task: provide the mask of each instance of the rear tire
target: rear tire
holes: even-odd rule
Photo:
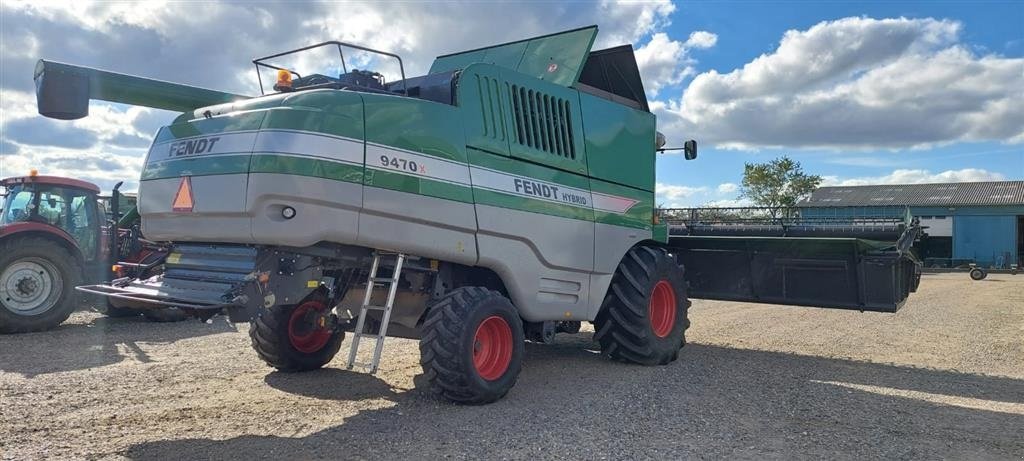
[[[272,367],[284,372],[297,372],[318,369],[329,363],[340,349],[345,333],[337,328],[332,329],[327,325],[334,322],[319,323],[318,319],[330,314],[324,303],[318,300],[309,300],[297,305],[273,306],[251,322],[249,331],[252,346],[262,360]]]
[[[431,305],[422,328],[423,334],[420,344],[421,360],[425,378],[429,383],[431,392],[456,403],[476,405],[490,403],[500,399],[514,386],[521,370],[525,347],[522,321],[511,302],[498,292],[479,287],[462,287],[451,291]]]
[[[0,245],[0,311],[0,333],[18,333],[47,330],[57,326],[68,318],[78,305],[78,296],[74,287],[81,284],[82,270],[77,257],[56,242],[38,237],[12,238]]]
[[[969,275],[972,280],[979,281],[985,279],[987,276],[987,272],[980,268],[974,268],[970,271]]]
[[[645,365],[667,364],[677,359],[679,350],[685,345],[685,330],[690,326],[687,314],[689,303],[687,299],[683,268],[663,250],[649,247],[636,247],[627,252],[614,275],[603,305],[595,321],[595,339],[600,343],[602,352],[614,359]]]

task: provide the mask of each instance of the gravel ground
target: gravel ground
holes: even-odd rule
[[[251,352],[245,326],[224,323],[152,324],[141,319],[112,319],[81,311],[56,331],[0,337],[0,458],[21,460],[42,458],[217,459],[505,458],[672,459],[681,458],[904,458],[1021,459],[1024,455],[1024,276],[992,275],[983,282],[971,282],[965,274],[926,275],[920,289],[897,315],[705,301],[694,301],[687,344],[676,363],[662,367],[642,367],[610,362],[598,354],[589,329],[546,346],[529,344],[520,382],[504,400],[485,407],[454,406],[417,389],[418,349],[414,340],[388,340],[381,372],[374,376],[341,370],[346,346],[329,368],[302,374],[273,373]]]

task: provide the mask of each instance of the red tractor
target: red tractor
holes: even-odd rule
[[[95,184],[76,179],[37,175],[34,170],[29,176],[1,179],[0,183],[6,190],[6,196],[0,209],[0,333],[16,333],[50,329],[65,321],[80,302],[75,287],[84,283],[97,283],[121,276],[125,270],[138,274],[143,271],[157,270],[165,255],[159,246],[149,245],[139,239],[138,228],[120,222],[125,228],[114,227],[119,220],[119,193],[116,185],[109,201],[110,221],[98,195],[100,190]],[[110,316],[138,315],[136,310],[103,302],[98,309]],[[158,311],[146,317],[161,321],[176,320],[181,317],[172,311]]]

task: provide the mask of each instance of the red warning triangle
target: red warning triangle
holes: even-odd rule
[[[182,178],[173,201],[172,204],[172,211],[177,212],[191,212],[193,208],[193,196],[191,186],[190,177],[182,177]]]

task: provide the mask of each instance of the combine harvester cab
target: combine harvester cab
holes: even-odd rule
[[[630,45],[591,51],[598,28],[589,27],[437,57],[426,76],[407,78],[399,56],[341,42],[326,42],[254,60],[263,95],[248,97],[40,60],[36,75],[38,105],[42,115],[69,120],[87,115],[89,98],[174,110],[182,114],[157,134],[142,171],[138,204],[146,237],[172,245],[160,276],[79,287],[81,291],[112,297],[136,307],[174,306],[206,318],[225,309],[233,321],[250,321],[254,349],[267,363],[281,370],[298,371],[322,367],[337,353],[346,332],[353,332],[348,367],[356,367],[360,340],[373,338],[376,345],[365,367],[375,372],[385,336],[421,338],[422,365],[436,393],[463,403],[486,403],[501,397],[514,384],[524,352],[523,339],[549,343],[557,332],[578,332],[582,321],[593,321],[603,352],[617,359],[647,365],[671,363],[683,344],[689,301],[682,263],[698,266],[689,279],[696,292],[713,297],[722,289],[746,289],[736,299],[815,305],[816,299],[791,289],[793,276],[810,282],[818,271],[791,272],[788,264],[745,267],[787,275],[782,297],[763,290],[769,283],[738,271],[712,273],[700,256],[724,243],[672,237],[654,211],[655,150],[662,148]],[[843,249],[850,265],[877,256],[857,246]],[[822,248],[785,235],[779,240],[813,254]],[[903,272],[889,272],[891,284],[911,284]],[[367,63],[386,74],[351,68],[351,62]],[[855,307],[851,303],[820,299],[822,306]],[[696,142],[687,141],[687,158],[696,157]],[[870,310],[879,303],[867,298],[858,307]],[[906,295],[891,298],[893,311]]]

